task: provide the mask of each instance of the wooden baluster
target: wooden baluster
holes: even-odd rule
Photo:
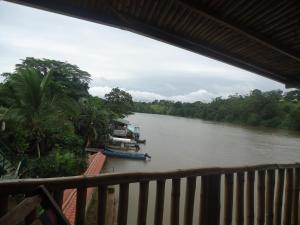
[[[30,225],[36,220],[37,216],[37,210],[35,209],[31,211],[25,218],[25,223],[23,224],[27,225]]]
[[[262,171],[258,171],[257,189],[257,225],[264,225],[265,213],[265,172],[263,169]]]
[[[266,201],[266,225],[273,225],[273,220],[274,216],[273,212],[274,202],[274,196],[275,174],[275,170],[268,170],[267,172],[267,176]]]
[[[284,169],[279,169],[278,172],[276,182],[275,200],[274,217],[274,225],[281,225],[282,206],[283,190],[284,180],[285,172],[284,174]]]
[[[224,220],[223,224],[226,225],[231,225],[232,223],[232,219],[233,201],[233,174],[229,173],[227,174],[225,174],[225,179],[224,202]]]
[[[98,206],[97,213],[98,211],[97,220],[97,225],[105,225],[106,212],[107,204],[107,186],[105,185],[102,185],[98,186],[98,197],[97,208]]]
[[[244,223],[244,172],[239,172],[241,173],[237,173],[237,177],[236,194],[236,219],[235,217],[236,224],[241,225],[245,224]]]
[[[195,193],[196,181],[196,177],[189,177],[187,178],[186,189],[186,193],[185,206],[184,223],[186,225],[192,225],[193,223],[193,219],[194,203]]]
[[[147,181],[145,181],[140,183],[139,200],[138,211],[137,224],[140,225],[146,225],[147,217],[148,200],[149,186],[149,182]]]
[[[86,203],[87,189],[85,188],[78,188],[77,190],[76,207],[75,221],[75,225],[84,225],[85,221],[85,215]]]
[[[299,211],[299,200],[300,182],[300,168],[295,168],[294,173],[294,181],[293,194],[293,199],[292,216],[292,225],[298,225],[299,223],[298,213]]]
[[[247,184],[246,193],[246,202],[247,206],[246,207],[247,225],[254,225],[254,184],[255,172],[253,171],[249,171],[247,174],[247,179],[246,186]]]
[[[208,175],[206,176],[202,176],[201,183],[200,209],[199,222],[200,225],[209,225],[207,224],[219,225],[220,221],[220,175]]]
[[[292,202],[292,198],[293,180],[293,169],[286,169],[286,174],[285,191],[284,209],[283,220],[283,225],[291,225],[291,218]]]
[[[127,224],[128,208],[128,200],[129,188],[129,184],[127,183],[123,184],[120,184],[119,200],[118,215],[118,225],[125,225]]]
[[[165,180],[158,180],[157,183],[156,196],[155,211],[155,215],[154,224],[157,225],[162,225],[163,219],[164,206],[165,188]]]
[[[54,191],[53,196],[54,199],[57,204],[61,209],[62,207],[63,199],[63,195],[64,191],[62,190],[56,190],[58,191]]]
[[[8,197],[9,199],[8,195],[0,195],[0,217],[1,217],[7,213],[8,209]]]
[[[179,218],[180,200],[180,179],[174,179],[172,180],[172,184],[171,209],[171,225],[179,225]]]

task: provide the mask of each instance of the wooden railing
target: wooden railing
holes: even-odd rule
[[[184,210],[184,225],[193,225],[195,199],[200,199],[199,216],[198,225],[229,225],[233,224],[240,225],[246,224],[251,225],[295,225],[300,223],[298,215],[299,209],[300,164],[286,164],[284,165],[262,165],[246,167],[226,168],[207,168],[183,170],[169,172],[145,173],[106,174],[90,177],[82,176],[59,178],[37,179],[11,180],[0,183],[0,212],[2,216],[7,210],[8,195],[25,194],[33,190],[40,185],[44,185],[47,189],[51,191],[58,205],[62,205],[62,194],[65,189],[77,188],[77,201],[75,225],[84,224],[86,200],[86,188],[91,187],[97,187],[98,195],[98,208],[97,225],[105,225],[106,201],[107,189],[109,185],[119,185],[119,196],[117,225],[126,225],[127,221],[130,183],[139,183],[139,196],[137,214],[137,225],[146,225],[147,217],[149,186],[149,182],[156,182],[156,191],[154,217],[154,224],[159,225],[163,224],[165,192],[165,186],[166,180],[172,179],[172,186],[170,216],[170,225],[179,225],[180,210]],[[182,178],[185,178],[185,202],[184,209],[181,209],[180,199]],[[196,187],[200,189],[200,198],[195,197]],[[200,185],[196,185],[198,181]]]

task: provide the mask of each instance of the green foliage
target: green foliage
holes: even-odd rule
[[[59,147],[46,156],[39,159],[35,159],[31,161],[30,177],[50,177],[69,176],[78,175],[84,172],[86,168],[87,164],[87,158],[85,154],[75,154],[74,152],[66,150],[62,151]]]
[[[106,94],[105,95],[106,104],[110,110],[116,114],[116,117],[124,117],[132,113],[133,106],[133,102],[132,97],[130,94],[116,87],[117,88],[113,88],[110,93]]]
[[[50,84],[50,91],[57,93],[63,93],[72,98],[76,100],[82,97],[85,97],[89,95],[88,93],[89,83],[91,79],[89,73],[85,71],[81,70],[75,65],[70,64],[66,62],[56,61],[58,60],[42,59],[37,59],[32,57],[28,57],[22,61],[22,63],[16,65],[15,73],[7,73],[1,74],[8,79],[14,74],[22,72],[24,70],[28,70],[28,69],[37,71],[42,77],[46,76],[52,70],[52,81]]]
[[[106,100],[90,96],[88,92],[90,76],[87,72],[80,70],[77,66],[64,62],[46,59],[38,59],[27,57],[21,64],[17,64],[14,73],[2,73],[5,78],[4,82],[0,84],[0,147],[10,159],[16,163],[19,159],[28,158],[30,166],[27,171],[27,176],[36,177],[67,176],[81,174],[85,168],[87,162],[85,147],[97,147],[105,141],[109,131],[108,127],[110,121],[115,118],[122,117],[131,113],[132,109],[132,98],[130,94],[117,88],[113,89],[111,93],[106,95]]]
[[[199,118],[207,120],[222,121],[227,122],[244,124],[254,126],[263,126],[267,127],[300,130],[300,90],[294,90],[283,94],[281,90],[276,90],[265,92],[255,89],[248,95],[243,96],[239,95],[232,95],[225,99],[220,97],[216,98],[210,103],[204,103],[200,102],[188,103],[176,102],[161,100],[148,103],[142,102],[134,102],[134,111],[138,112],[163,114],[187,117]]]

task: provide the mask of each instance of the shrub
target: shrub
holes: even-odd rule
[[[85,170],[87,166],[87,157],[85,153],[80,154],[76,154],[68,150],[57,149],[46,156],[42,158],[31,161],[30,177],[51,177],[68,176],[72,176],[82,174]]]

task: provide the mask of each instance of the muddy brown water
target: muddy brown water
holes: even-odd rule
[[[300,134],[291,132],[266,129],[244,127],[222,123],[210,122],[197,119],[193,119],[161,115],[137,113],[126,118],[132,123],[140,126],[142,138],[147,140],[146,145],[141,145],[141,152],[146,152],[152,156],[151,161],[147,162],[120,159],[112,158],[108,158],[103,172],[169,171],[170,170],[220,166],[224,167],[241,166],[270,163],[287,163],[300,162]],[[136,224],[138,195],[139,189],[137,184],[130,184],[128,220],[128,224]],[[154,220],[155,190],[155,182],[150,182],[149,201],[147,219],[147,224],[153,224]],[[169,224],[171,188],[171,181],[166,181],[164,224]],[[199,204],[199,182],[197,180],[195,205],[194,210],[194,224],[197,224]],[[183,216],[182,214],[184,205],[185,179],[183,179],[181,185],[181,206],[180,223],[183,224]],[[116,186],[116,196],[119,190]]]

